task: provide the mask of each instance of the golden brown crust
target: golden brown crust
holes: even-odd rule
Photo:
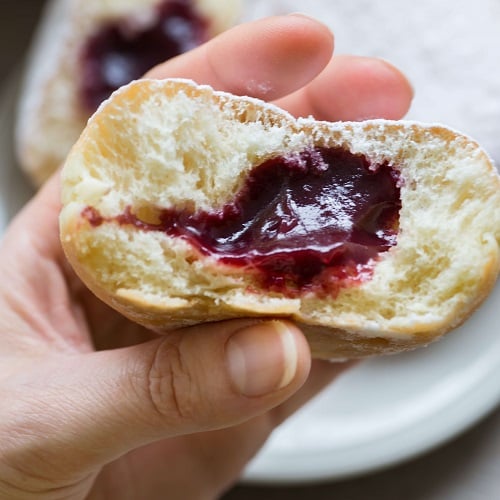
[[[355,358],[399,352],[430,343],[466,320],[492,290],[499,270],[500,214],[500,179],[490,160],[474,141],[445,127],[405,122],[376,121],[335,124],[294,119],[283,111],[252,99],[238,98],[184,81],[140,81],[121,90],[92,119],[65,165],[61,222],[62,242],[69,261],[83,280],[96,295],[129,318],[159,332],[194,324],[243,317],[286,317],[296,322],[304,331],[316,358]],[[372,280],[341,291],[337,297],[323,298],[309,294],[292,298],[265,291],[246,273],[241,276],[216,261],[193,256],[185,245],[165,235],[145,236],[137,229],[106,224],[95,227],[80,214],[86,204],[117,213],[142,195],[154,204],[174,205],[185,200],[178,192],[181,185],[172,184],[171,169],[184,168],[188,155],[209,155],[203,161],[204,176],[213,173],[229,197],[252,164],[267,155],[302,149],[305,144],[320,146],[340,146],[378,161],[388,161],[400,170],[403,184],[398,244],[377,263]],[[159,134],[158,147],[166,148],[161,154],[174,156],[160,168],[166,181],[157,194],[155,183],[147,184],[148,169],[159,168],[142,148],[141,136],[153,139],[129,123],[138,114],[154,134]],[[182,150],[180,165],[169,148],[181,149],[185,146],[178,123],[157,127],[151,114],[160,107],[160,117],[178,112],[189,136],[200,140],[200,150]],[[227,133],[237,156],[241,147],[250,164],[240,164],[241,174],[224,176],[224,169],[232,167],[231,158],[225,167],[223,144],[217,141],[217,134]],[[220,127],[210,131],[213,142],[209,147],[199,117],[208,116],[207,127],[220,120]],[[131,195],[124,174],[140,180],[139,194]],[[176,143],[165,147],[165,137],[179,136]],[[205,203],[205,195],[193,193],[195,203]],[[207,202],[222,203],[217,192]],[[121,170],[115,158],[130,162]],[[119,254],[130,260],[126,266],[115,256]],[[154,107],[149,114],[148,103],[154,96]],[[147,262],[160,252],[159,262]],[[178,178],[185,183],[191,171]],[[190,105],[197,109],[191,118]],[[172,280],[186,280],[178,286]]]

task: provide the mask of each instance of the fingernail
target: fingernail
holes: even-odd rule
[[[226,345],[226,356],[229,375],[237,391],[243,395],[251,397],[262,396],[285,387],[292,381],[297,370],[298,362],[298,354],[295,336],[286,323],[279,321],[270,321],[256,324],[238,331],[230,338]]]

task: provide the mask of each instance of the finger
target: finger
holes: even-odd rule
[[[319,22],[302,15],[290,15],[267,18],[238,26],[220,35],[204,45],[190,52],[173,59],[154,68],[145,76],[152,78],[189,78],[201,83],[210,85],[216,89],[240,95],[247,95],[269,100],[283,96],[301,87],[315,77],[329,62],[333,49],[333,37],[329,29]]]
[[[119,456],[146,443],[163,438],[232,426],[257,416],[279,405],[297,391],[307,378],[310,366],[310,354],[306,339],[296,327],[284,321],[255,322],[234,321],[195,328],[130,348],[55,359],[33,369],[32,374],[11,379],[12,392],[17,391],[16,397],[5,396],[16,404],[0,410],[0,437],[14,435],[14,449],[23,451],[9,454],[8,445],[3,450],[5,460],[36,472],[37,477],[47,477],[50,471],[63,469],[66,475],[86,474]],[[23,398],[18,395],[19,387],[23,388]]]
[[[400,119],[406,114],[413,98],[413,88],[405,76],[396,68],[384,60],[372,58],[355,56],[334,56],[329,64],[320,75],[309,84],[291,95],[277,101],[276,104],[288,110],[294,115],[306,117],[310,115],[317,119],[330,121],[361,120],[373,118]]]

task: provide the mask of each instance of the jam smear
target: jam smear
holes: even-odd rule
[[[398,173],[387,164],[371,165],[362,155],[354,155],[341,148],[316,148],[291,156],[273,158],[254,168],[248,175],[242,188],[231,201],[219,209],[212,211],[175,210],[157,208],[154,217],[141,217],[130,208],[112,220],[123,225],[133,225],[142,230],[164,232],[170,236],[184,238],[203,255],[213,256],[220,262],[253,271],[266,289],[290,295],[312,289],[317,293],[334,294],[342,287],[358,283],[369,277],[378,256],[396,244],[401,203]],[[95,227],[106,221],[92,208],[87,208],[82,215]]]
[[[141,25],[130,16],[106,24],[90,37],[82,51],[82,60],[83,74],[80,92],[83,106],[89,113],[93,113],[101,103],[117,88],[143,76],[149,69],[164,61],[187,51],[207,41],[208,37],[208,22],[192,7],[192,0],[166,0],[157,5],[150,20],[146,20]]]

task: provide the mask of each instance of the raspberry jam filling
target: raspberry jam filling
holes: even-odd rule
[[[342,286],[352,285],[369,277],[378,256],[396,244],[401,203],[398,173],[387,164],[371,165],[363,156],[351,154],[340,148],[317,148],[292,156],[273,158],[258,166],[249,173],[242,188],[231,201],[215,211],[201,211],[149,208],[146,212],[129,208],[121,215],[111,220],[123,225],[133,225],[142,230],[164,232],[170,236],[184,238],[202,254],[215,257],[219,262],[253,271],[267,289],[290,295],[313,288],[315,292],[335,293]],[[83,214],[92,225],[97,226],[106,221],[95,209],[87,208]]]
[[[208,40],[208,22],[192,7],[192,0],[167,0],[160,3],[141,20],[139,11],[134,17],[126,17],[104,25],[90,37],[82,51],[82,62],[83,74],[80,92],[83,106],[90,113],[94,112],[102,101],[106,99],[117,88],[143,76],[152,67],[164,61],[187,51]]]

